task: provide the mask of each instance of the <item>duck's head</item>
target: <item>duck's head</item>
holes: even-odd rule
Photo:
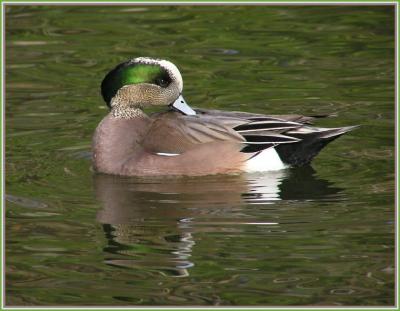
[[[118,108],[119,109],[134,109],[152,106],[171,106],[185,114],[191,115],[196,114],[186,103],[181,95],[183,87],[183,82],[181,74],[175,65],[169,61],[144,57],[139,57],[120,64],[110,71],[103,80],[101,86],[101,92],[104,99],[110,109]]]

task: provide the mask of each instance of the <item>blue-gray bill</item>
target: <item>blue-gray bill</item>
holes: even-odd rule
[[[186,115],[196,115],[196,113],[185,101],[182,95],[180,95],[175,101],[175,102],[170,105],[172,107],[177,110]]]

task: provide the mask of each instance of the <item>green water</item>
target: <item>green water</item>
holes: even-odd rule
[[[394,152],[394,8],[390,6],[196,6],[8,6],[6,10],[6,245],[6,305],[11,306],[136,306],[210,305],[221,306],[389,306],[394,304],[395,261]],[[93,174],[90,168],[90,141],[95,127],[108,111],[99,94],[99,85],[106,72],[120,62],[138,56],[149,56],[170,59],[180,68],[184,79],[184,97],[191,106],[276,114],[297,113],[309,115],[329,113],[338,116],[317,122],[322,126],[340,126],[362,124],[361,128],[330,144],[313,162],[313,166],[268,174],[190,178],[123,178]]]

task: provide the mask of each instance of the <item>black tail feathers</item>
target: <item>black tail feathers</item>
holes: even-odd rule
[[[320,129],[322,130],[308,133],[295,133],[290,135],[292,136],[301,139],[299,142],[288,144],[278,144],[275,148],[283,162],[293,166],[302,166],[310,163],[313,158],[329,143],[346,133],[359,127],[360,126],[348,126],[348,127],[325,129]]]

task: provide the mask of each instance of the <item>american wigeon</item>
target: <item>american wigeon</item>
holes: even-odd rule
[[[291,166],[299,166],[309,163],[312,159],[326,144],[356,127],[354,126],[335,128],[319,128],[309,125],[314,117],[298,115],[269,115],[241,112],[234,112],[189,108],[182,96],[183,83],[180,71],[170,61],[139,57],[120,64],[107,74],[101,84],[102,95],[111,112],[103,119],[96,129],[93,140],[93,166],[96,171],[104,173],[129,176],[164,175],[201,175],[279,170]],[[163,106],[168,107],[167,111],[148,116],[143,112],[142,107]]]

